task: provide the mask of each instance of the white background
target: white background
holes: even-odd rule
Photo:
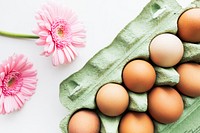
[[[37,69],[38,75],[38,83],[36,92],[20,111],[5,115],[0,115],[0,133],[60,133],[59,123],[64,117],[68,113],[67,109],[62,106],[59,100],[59,83],[73,73],[77,71],[96,53],[101,49],[110,44],[115,37],[126,24],[136,17],[149,0],[58,0],[56,1],[62,3],[76,12],[80,19],[85,25],[87,32],[87,47],[77,49],[79,56],[70,64],[60,66],[56,67],[52,66],[50,57],[39,56],[43,49],[35,44],[35,40],[24,39],[15,39],[3,37],[0,36],[0,63],[15,53],[18,54],[23,54],[34,64],[34,68]],[[0,29],[20,33],[27,33],[32,34],[32,29],[37,25],[34,17],[36,11],[40,8],[42,4],[49,0],[0,0]],[[179,0],[179,2],[185,5],[188,0]]]

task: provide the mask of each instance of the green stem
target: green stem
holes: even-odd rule
[[[25,38],[36,39],[40,38],[36,35],[32,35],[24,34],[13,33],[5,31],[1,31],[0,29],[0,35],[3,36],[15,38]]]

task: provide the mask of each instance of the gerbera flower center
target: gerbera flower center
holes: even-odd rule
[[[64,36],[64,32],[63,28],[59,28],[57,32],[58,32],[58,35],[62,38]]]
[[[4,94],[5,95],[14,95],[20,91],[22,86],[22,80],[21,76],[19,72],[11,71],[13,72],[11,72],[7,75],[5,77],[3,81],[2,87],[2,91]]]
[[[69,39],[69,31],[70,31],[67,21],[63,19],[59,19],[55,21],[54,21],[51,27],[51,31],[52,39],[55,44],[57,48],[62,49],[66,45]]]
[[[16,79],[15,78],[11,78],[8,82],[8,87],[10,87],[15,83]]]

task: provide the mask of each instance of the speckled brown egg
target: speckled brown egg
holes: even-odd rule
[[[100,131],[100,121],[98,115],[93,111],[84,109],[79,111],[74,114],[73,115],[70,120],[68,126],[68,132],[71,133],[99,133]]]
[[[179,83],[176,85],[178,86],[176,86],[179,91],[185,95],[189,96],[194,97],[200,96],[200,65],[196,63],[186,63],[179,65],[177,68],[177,72],[179,73],[180,77]]]
[[[182,113],[184,108],[184,106],[182,98],[178,92],[174,89],[170,87],[156,87],[152,89],[152,90],[148,95],[148,110],[152,117],[157,121],[161,123],[165,123],[165,124],[174,122],[177,120],[178,120]]]
[[[126,87],[130,90],[134,92],[141,93],[145,92],[151,89],[156,79],[156,74],[154,69],[152,65],[146,61],[137,59],[139,60],[134,60],[128,63],[125,67],[122,74],[123,78],[123,81]]]
[[[178,22],[178,35],[181,40],[188,42],[200,42],[200,8],[192,8],[194,9],[190,9],[186,11],[179,17]]]
[[[127,112],[129,113],[125,114],[121,120],[119,126],[119,133],[154,133],[154,126],[152,121],[149,116],[145,113],[133,112]]]

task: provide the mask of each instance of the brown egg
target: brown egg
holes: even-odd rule
[[[149,50],[150,52],[150,57],[153,62],[157,65],[163,67],[171,67],[177,64],[181,59],[183,55],[184,51],[183,45],[180,39],[176,36],[172,34],[166,33],[165,34],[161,34],[157,36],[151,41]]]
[[[181,97],[179,93],[174,89],[170,87],[154,87],[150,93],[149,92],[148,99],[148,110],[152,117],[157,121],[161,123],[165,123],[165,124],[174,122],[177,120],[178,120],[182,113],[184,108],[184,105]]]
[[[142,60],[134,60],[130,62],[125,66],[125,67],[122,74],[124,83],[127,88],[134,92],[140,93],[148,91],[153,85],[156,79],[156,74],[154,69],[152,65],[146,61]]]
[[[100,122],[99,118],[96,113],[90,110],[81,110],[77,112],[71,117],[71,118],[68,125],[68,132],[71,133],[99,133],[100,131]]]
[[[112,83],[108,83],[100,88],[100,89],[97,93],[96,98],[96,102],[97,106],[102,113],[108,116],[117,116],[121,114],[127,109],[129,102],[129,96],[127,92],[124,87],[118,84]]]
[[[195,97],[200,96],[200,65],[196,63],[184,63],[177,67],[177,72],[179,73],[180,77],[179,83],[176,85],[178,86],[176,86],[179,91],[188,96]]]
[[[149,116],[145,113],[133,112],[128,112],[121,120],[119,126],[119,133],[154,133],[154,126],[152,121]]]
[[[188,42],[200,42],[200,8],[192,8],[194,9],[190,9],[186,11],[179,17],[178,22],[178,35],[181,40]]]

